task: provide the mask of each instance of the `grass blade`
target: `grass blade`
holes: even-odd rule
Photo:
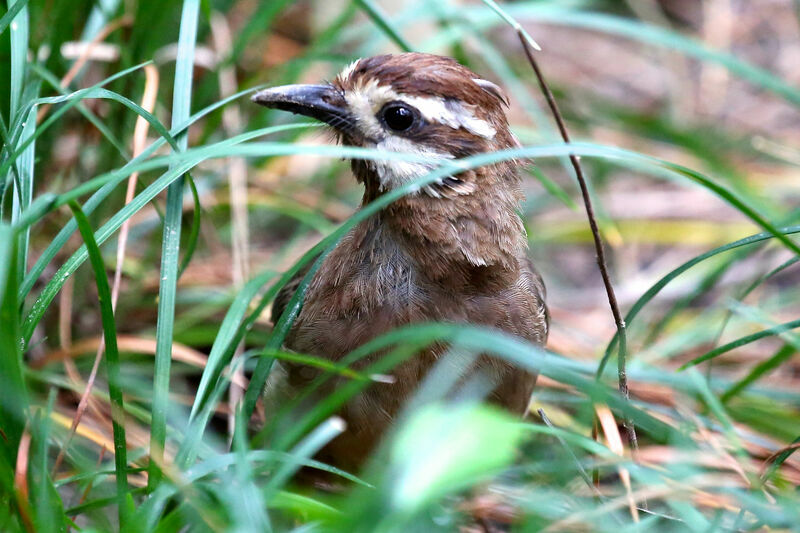
[[[151,460],[148,481],[148,490],[153,490],[158,484],[161,477],[160,469],[163,462],[166,439],[166,421],[169,392],[176,290],[179,265],[179,255],[183,202],[184,181],[181,177],[169,184],[163,234],[156,339],[157,344],[155,358],[150,445]],[[172,107],[172,127],[176,126],[186,121],[190,115],[195,45],[200,4],[199,0],[184,0],[181,18]],[[178,150],[183,151],[188,145],[188,137],[185,133],[178,138]]]
[[[634,304],[625,316],[625,320],[628,326],[647,304],[668,284],[682,274],[698,264],[712,257],[725,252],[774,238],[774,234],[763,232],[733,242],[716,248],[695,257],[676,268],[664,276],[642,295]],[[598,368],[597,375],[601,375],[618,339],[614,336],[608,346]],[[788,235],[800,233],[800,226],[789,226],[777,230],[783,234]]]
[[[404,38],[398,30],[394,28],[383,11],[370,0],[355,0],[355,4],[359,6],[364,12],[387,36],[393,42],[404,52],[410,52],[415,49]]]
[[[0,19],[0,35],[2,34],[16,16],[27,4],[27,0],[11,0],[8,11]]]
[[[779,336],[796,328],[800,327],[800,319],[797,319],[745,336],[718,347],[706,353],[679,367],[678,370],[683,370],[714,358],[737,348],[766,337],[775,336]]]
[[[101,314],[104,336],[109,395],[111,401],[115,462],[118,514],[121,527],[125,524],[128,514],[127,496],[128,492],[127,467],[127,451],[125,421],[119,353],[117,344],[116,327],[110,289],[102,256],[88,219],[76,202],[71,202],[70,206],[82,237],[86,246],[95,277]]]
[[[21,300],[26,297],[37,280],[42,274],[49,263],[56,255],[76,228],[74,220],[70,220],[59,232],[32,267],[23,281],[19,292]],[[119,169],[120,174],[127,169],[131,172],[117,177],[117,181],[104,185],[83,204],[84,213],[90,214],[113,190],[120,183],[131,173],[135,171],[134,167],[148,158],[168,140],[161,136],[138,156]],[[176,128],[172,128],[169,133],[173,138],[183,132],[192,124],[234,99],[259,89],[261,87],[255,87],[238,93],[213,104],[196,113],[188,120]],[[274,128],[269,131],[278,131],[289,128],[298,128],[297,124]],[[29,224],[44,216],[40,214],[23,222]],[[48,210],[55,208],[55,204],[48,205]]]
[[[20,344],[19,315],[19,305],[16,292],[17,265],[16,256],[17,236],[10,226],[0,222],[0,257],[4,258],[0,263],[0,341],[0,425],[2,432],[0,439],[0,485],[7,494],[13,494],[14,473],[18,444],[26,423],[28,410],[28,394],[24,377],[22,353]]]
[[[798,350],[790,344],[784,344],[778,351],[769,358],[758,363],[745,377],[738,381],[724,392],[720,398],[720,401],[725,404],[748,387],[757,381],[763,376],[769,372],[777,368],[786,361],[790,359]]]
[[[23,86],[25,79],[27,64],[29,21],[27,8],[24,4],[12,21],[10,34],[11,46],[10,98],[10,125],[20,116]],[[9,12],[13,9],[16,0],[8,0]]]

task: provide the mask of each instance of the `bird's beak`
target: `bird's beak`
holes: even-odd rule
[[[271,88],[260,91],[253,95],[252,101],[267,107],[288,111],[320,120],[340,130],[354,123],[348,109],[347,104],[341,92],[331,85],[296,84]]]

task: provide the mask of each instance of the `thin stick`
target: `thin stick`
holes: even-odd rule
[[[630,399],[626,372],[626,328],[609,274],[602,240],[586,182],[578,157],[570,154],[569,158],[574,169],[581,191],[595,247],[597,263],[602,277],[611,310],[615,321],[619,341],[618,364],[618,377],[619,391],[626,399]],[[517,33],[528,60],[534,72],[563,139],[565,143],[570,144],[570,138],[563,119],[553,95],[535,59],[531,48],[523,33],[518,29]],[[638,441],[633,421],[627,416],[624,423],[631,448],[634,452],[638,449]]]

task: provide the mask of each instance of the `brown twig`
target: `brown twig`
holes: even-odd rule
[[[572,153],[569,158],[575,172],[581,191],[594,243],[598,267],[603,280],[609,303],[616,325],[619,342],[618,375],[619,390],[625,399],[629,399],[629,392],[626,371],[626,327],[616,297],[607,266],[604,247],[583,171],[577,156]],[[555,120],[561,136],[565,143],[570,144],[570,138],[563,119],[553,95],[535,59],[531,48],[522,31],[517,29],[517,33],[528,60],[533,70]],[[638,442],[634,424],[630,418],[626,417],[624,424],[632,451],[638,450]]]
[[[35,531],[34,525],[31,515],[31,511],[29,505],[30,500],[28,480],[29,452],[30,453],[31,434],[27,426],[26,426],[20,439],[17,453],[14,477],[14,492],[16,496],[19,513],[26,531],[31,532]]]

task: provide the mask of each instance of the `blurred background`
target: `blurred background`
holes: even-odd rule
[[[554,92],[574,141],[625,149],[697,171],[730,194],[721,196],[688,174],[610,154],[583,158],[622,310],[625,314],[665,275],[702,254],[764,230],[747,213],[746,205],[778,228],[799,223],[800,212],[800,3],[792,0],[565,0],[504,3],[503,8],[542,46],[537,59]],[[793,333],[800,310],[800,270],[794,266],[798,254],[772,239],[715,255],[675,277],[629,321],[629,368],[631,394],[641,408],[675,425],[709,414],[707,401],[684,389],[687,378],[677,368],[711,352],[713,359],[699,368],[727,414],[723,427],[735,427],[752,468],[800,435],[800,339]],[[192,113],[247,88],[328,80],[355,58],[410,49],[453,56],[509,93],[512,128],[526,147],[561,142],[514,31],[488,5],[475,1],[296,1],[210,0],[201,2],[191,97]],[[361,191],[343,160],[315,155],[312,148],[292,156],[208,159],[192,171],[200,209],[190,193],[185,193],[182,250],[193,247],[191,228],[197,228],[196,248],[177,285],[171,391],[176,416],[191,407],[203,368],[227,311],[244,282],[267,270],[282,272],[358,209]],[[145,0],[29,1],[28,69],[20,90],[0,82],[0,110],[10,131],[15,102],[87,88],[142,61],[152,64],[107,83],[106,88],[143,106],[165,125],[170,123],[182,2]],[[594,370],[615,332],[577,184],[566,158],[547,157],[535,160],[524,183],[526,198],[522,213],[529,233],[530,253],[546,281],[552,324],[548,350]],[[22,302],[23,331],[30,335],[24,358],[33,371],[32,402],[42,404],[53,389],[59,447],[71,423],[103,333],[94,276],[87,262],[58,287],[51,282],[83,241],[76,231],[36,272],[38,260],[73,214],[65,206],[39,218],[31,233],[26,270],[33,273]],[[137,115],[113,99],[87,99],[56,119],[35,141],[34,194],[62,194],[118,167],[160,136],[137,124]],[[115,232],[101,248],[110,280],[120,268],[116,324],[130,404],[148,411],[155,340],[165,199],[163,193],[131,216],[124,260],[118,266],[119,232]],[[204,147],[258,128],[302,121],[295,116],[260,108],[244,96],[208,113],[188,129],[188,147]],[[556,425],[590,437],[593,425],[574,388],[543,375],[531,408],[543,408]],[[103,446],[112,449],[107,400],[94,398],[66,464],[90,464]],[[268,306],[258,312],[237,353],[265,346],[271,331]],[[109,221],[126,202],[122,184],[89,214],[94,229]],[[314,146],[333,142],[320,127],[273,134],[270,140]],[[675,449],[644,434],[641,458],[654,464],[669,464]],[[129,419],[128,446],[141,450],[148,442],[148,417],[142,413]],[[219,442],[226,442],[231,411],[225,399],[210,422]],[[0,38],[0,80],[14,80],[10,38]],[[704,444],[698,463],[722,470],[729,455]],[[25,321],[48,286],[58,292],[36,322]],[[783,461],[783,481],[800,481],[800,462],[791,456]],[[157,180],[161,170],[140,173],[135,193]],[[701,502],[718,510],[734,504],[718,494]],[[249,374],[249,369],[225,397],[236,403]],[[37,112],[40,126],[60,108],[40,105]],[[708,432],[724,432],[717,423],[707,423]],[[733,348],[712,352],[744,338]]]

